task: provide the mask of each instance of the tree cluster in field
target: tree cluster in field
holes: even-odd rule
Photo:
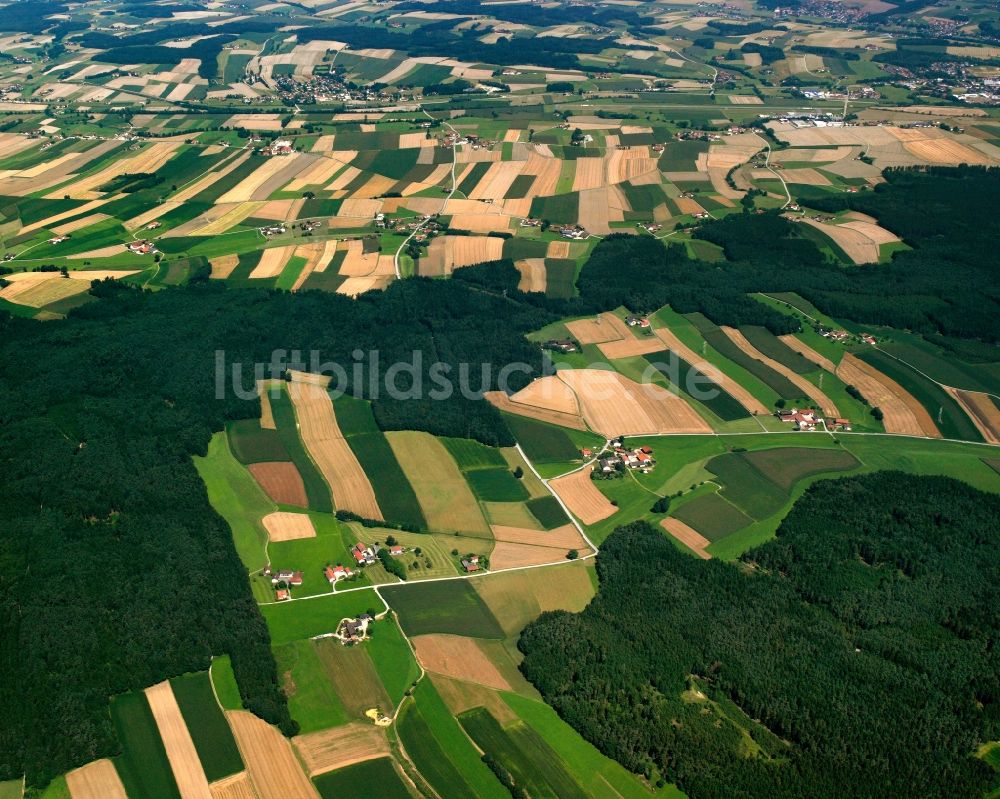
[[[644,521],[618,529],[605,543],[597,559],[600,593],[582,613],[550,612],[526,628],[520,640],[524,672],[561,716],[601,750],[635,772],[674,782],[694,799],[907,796],[981,797],[994,779],[990,766],[972,755],[980,744],[1000,736],[1000,659],[993,644],[1000,632],[1000,498],[951,479],[886,472],[817,483],[796,503],[772,541],[744,555],[740,564],[692,559]]]
[[[388,549],[384,548],[378,548],[377,556],[381,564],[387,572],[397,577],[404,582],[407,578],[407,571],[405,566],[399,559],[392,556]]]

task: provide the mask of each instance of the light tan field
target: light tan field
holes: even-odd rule
[[[550,150],[547,154],[540,152],[541,145],[536,145],[522,169],[522,174],[535,175],[536,179],[532,185],[529,193],[530,197],[545,196],[550,196],[554,194],[562,168],[563,161],[553,157]]]
[[[1000,412],[987,394],[950,388],[945,389],[953,396],[973,422],[988,443],[995,444],[1000,444]]]
[[[339,269],[339,274],[351,277],[363,277],[375,274],[378,265],[379,252],[364,253],[364,243],[360,240],[354,239],[343,243],[339,248],[345,251],[345,257]]]
[[[616,372],[594,369],[572,369],[558,372],[558,376],[572,388],[580,403],[583,415],[590,428],[607,436],[621,435],[687,433],[709,433],[711,429],[698,413],[679,396],[655,384],[640,385]]]
[[[581,611],[595,595],[595,589],[590,580],[589,566],[583,560],[546,568],[493,574],[471,581],[472,586],[494,614],[506,633],[511,636],[517,635],[527,624],[537,618],[542,612],[556,610]]]
[[[518,286],[520,291],[545,293],[547,285],[547,272],[544,258],[523,259],[514,263],[521,276]]]
[[[611,516],[618,510],[598,489],[591,478],[591,468],[585,467],[575,472],[549,481],[549,485],[575,516],[587,525],[595,524]]]
[[[272,156],[238,184],[217,199],[216,204],[221,204],[233,202],[246,202],[254,199],[254,195],[264,186],[270,182],[275,176],[282,175],[295,168],[302,154],[296,152],[286,156]],[[261,199],[267,199],[265,194]]]
[[[210,784],[212,799],[258,799],[251,780],[248,773],[244,771]]]
[[[463,636],[442,634],[417,635],[411,639],[418,660],[426,670],[450,677],[480,684],[499,690],[512,690],[512,686],[487,656],[474,639]],[[493,564],[494,555],[490,558]]]
[[[96,213],[51,228],[52,232],[58,235],[66,235],[87,227],[109,218],[106,214]]]
[[[576,171],[574,176],[573,191],[579,191],[598,188],[604,185],[605,179],[605,159],[589,157],[578,159],[576,163]]]
[[[650,156],[649,147],[632,147],[628,149],[616,149],[611,152],[607,161],[607,181],[611,184],[620,183],[657,170],[658,160]]]
[[[425,433],[405,431],[387,433],[386,437],[404,473],[411,483],[429,527],[433,530],[443,532],[464,532],[490,538],[491,531],[469,486],[451,455],[438,438]]]
[[[803,216],[800,221],[821,231],[832,239],[851,259],[856,264],[877,263],[879,259],[879,245],[861,232],[846,225],[836,225],[823,223]]]
[[[976,108],[949,106],[915,106],[907,106],[891,107],[892,111],[934,116],[949,117],[977,117],[986,116],[987,112],[981,108]],[[882,107],[876,106],[876,110]]]
[[[293,291],[298,291],[313,272],[322,272],[326,270],[336,252],[338,244],[336,240],[332,239],[323,242],[310,243],[297,246],[294,252],[294,256],[306,258],[306,262],[293,287]]]
[[[514,180],[521,172],[523,163],[516,161],[500,161],[491,165],[473,190],[468,195],[470,199],[487,199],[500,200],[506,194]]]
[[[805,185],[822,186],[830,185],[830,180],[821,173],[814,169],[810,168],[794,168],[782,170],[780,175],[789,183]],[[768,171],[767,176],[772,176]]]
[[[577,320],[567,323],[566,326],[572,336],[582,345],[604,343],[633,337],[631,331],[622,319],[610,312],[600,314],[597,318],[590,318]]]
[[[532,545],[507,542],[497,542],[490,556],[490,567],[495,570],[520,568],[528,566],[539,566],[562,562],[566,557],[567,550]],[[585,548],[581,554],[588,554],[590,550]]]
[[[567,524],[549,531],[543,531],[525,528],[494,524],[492,528],[494,537],[497,542],[505,542],[536,547],[553,548],[563,551],[569,549],[588,550],[587,545],[574,524]]]
[[[196,749],[168,680],[145,689],[146,697],[165,748],[167,757],[182,799],[212,799],[207,779]]]
[[[421,276],[439,276],[448,275],[457,268],[500,259],[502,255],[504,239],[484,236],[457,236],[445,235],[434,238],[428,248],[428,256],[420,260],[419,267]]]
[[[801,391],[803,395],[813,401],[820,410],[827,416],[839,417],[840,413],[835,403],[819,388],[783,364],[765,355],[755,348],[746,338],[741,331],[734,328],[722,326],[722,329],[734,344],[750,357],[762,362],[786,378]]]
[[[208,174],[192,182],[178,192],[172,195],[171,200],[177,202],[187,201],[202,191],[213,185],[222,178],[244,163],[250,156],[249,152],[240,154],[223,163],[224,164]],[[140,216],[128,223],[138,227],[146,222],[140,221]]]
[[[571,258],[572,249],[571,242],[563,240],[554,240],[549,242],[546,253],[546,257],[564,259]]]
[[[613,221],[619,222],[624,220],[624,211],[630,209],[624,196],[617,186],[610,185],[601,188],[586,190],[579,193],[579,205],[578,224],[590,233],[598,235],[608,235],[613,232],[609,223]]]
[[[913,396],[893,380],[865,362],[846,352],[835,373],[847,384],[855,386],[871,406],[880,408],[884,415],[883,424],[887,433],[940,438],[941,434],[926,410]]]
[[[509,217],[497,214],[455,214],[450,224],[451,229],[463,230],[476,233],[507,232],[510,228],[510,221]]]
[[[316,531],[311,519],[307,514],[278,511],[267,515],[261,521],[272,542],[288,541],[316,537]]]
[[[383,729],[366,722],[353,722],[330,729],[294,737],[293,743],[310,777],[350,765],[390,754],[389,746]],[[261,799],[271,799],[262,793]]]
[[[296,248],[293,244],[285,246],[269,248],[264,250],[258,263],[250,273],[249,278],[254,279],[272,278],[279,276]]]
[[[892,243],[900,241],[899,237],[890,231],[883,228],[874,222],[866,220],[853,220],[853,221],[842,223],[839,227],[851,229],[859,233],[877,245]]]
[[[228,119],[225,124],[230,127],[237,128],[241,127],[249,130],[268,131],[279,131],[282,129],[280,116],[276,114],[236,114]]]
[[[904,141],[903,147],[911,154],[921,160],[931,164],[956,165],[963,163],[978,165],[988,165],[996,163],[996,159],[990,157],[974,148],[953,139],[936,138],[911,141]]]
[[[579,403],[572,389],[555,375],[550,375],[537,378],[522,390],[510,396],[512,402],[545,409],[569,415],[579,415],[581,411]]]
[[[226,711],[225,715],[235,736],[241,755],[256,789],[259,799],[319,799],[319,794],[305,774],[289,742],[278,730],[247,711]]]
[[[733,105],[759,105],[763,104],[763,100],[755,95],[729,95],[728,98]],[[747,53],[743,55],[746,62],[747,57],[753,55],[761,56],[759,54]]]
[[[678,197],[673,200],[681,214],[691,214],[702,213],[705,211],[704,207],[697,202],[694,198]]]
[[[500,410],[522,416],[578,430],[586,430],[587,426],[582,417],[575,415],[569,415],[541,408],[515,403],[503,391],[491,391],[485,393],[485,399]]]
[[[113,764],[109,759],[101,759],[74,770],[66,774],[66,782],[72,799],[129,799]]]
[[[705,550],[711,542],[685,523],[675,518],[669,517],[661,520],[661,526],[671,535],[691,550],[699,557],[703,559],[710,559],[711,555]]]
[[[301,198],[293,200],[273,200],[256,203],[257,207],[253,215],[258,218],[279,222],[286,221],[294,221],[298,213],[301,209],[304,199]]]
[[[302,478],[294,464],[287,462],[261,462],[248,465],[248,469],[258,483],[265,492],[275,503],[307,508],[307,498]]]
[[[86,293],[89,289],[89,283],[79,280],[63,279],[59,277],[59,273],[43,273],[47,275],[55,275],[55,279],[14,282],[0,290],[0,298],[22,305],[37,308],[80,294]]]
[[[828,358],[820,354],[803,342],[793,334],[788,334],[777,337],[788,347],[819,366],[826,371],[834,374],[836,370],[836,365]]]
[[[307,450],[331,489],[335,506],[340,509],[347,509],[367,519],[383,519],[370,482],[353,452],[341,433],[334,412],[333,405],[326,391],[322,387],[306,384],[292,384],[289,391],[300,427],[300,435]]]
[[[216,257],[210,260],[211,272],[211,277],[217,279],[225,279],[229,277],[238,265],[239,261],[238,255],[233,254]]]
[[[649,354],[664,350],[664,345],[655,335],[642,338],[630,337],[628,338],[602,343],[597,346],[605,357],[611,360]]]
[[[242,202],[231,205],[219,203],[205,217],[209,219],[208,223],[191,231],[191,235],[204,236],[212,236],[220,234],[239,224],[249,217],[255,214],[264,204],[263,202]],[[221,215],[214,215],[221,211]]]

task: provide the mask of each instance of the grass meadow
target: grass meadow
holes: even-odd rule
[[[496,619],[473,588],[464,580],[455,580],[402,587],[390,586],[381,589],[382,594],[398,615],[402,629],[409,636],[431,633],[447,633],[482,638],[502,639],[504,632]]]
[[[313,780],[322,799],[365,799],[374,796],[384,799],[410,799],[411,795],[398,774],[391,758],[384,757],[357,763],[317,777]]]

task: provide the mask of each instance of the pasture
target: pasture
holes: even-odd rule
[[[272,645],[276,646],[333,632],[341,618],[354,617],[363,612],[381,612],[383,607],[373,589],[340,594],[330,594],[302,600],[262,606],[261,611],[270,632]]]
[[[301,733],[305,734],[337,726],[356,719],[357,714],[352,712],[345,705],[337,685],[332,680],[333,673],[323,656],[326,651],[320,648],[325,642],[321,641],[299,640],[273,647],[276,661],[279,681],[287,699],[291,716],[299,724]],[[330,622],[335,627],[339,618]],[[332,641],[333,646],[340,646],[338,642]]]
[[[352,765],[315,777],[314,782],[322,799],[365,799],[373,795],[386,799],[410,799],[410,794],[398,773],[391,758],[381,757]]]

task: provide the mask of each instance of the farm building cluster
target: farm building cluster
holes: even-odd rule
[[[843,418],[824,418],[815,409],[803,409],[793,408],[779,410],[775,414],[780,421],[794,425],[794,430],[811,432],[821,428],[831,431],[835,430],[852,431],[850,420]]]
[[[656,465],[653,448],[645,445],[638,448],[627,447],[621,439],[610,442],[611,450],[598,456],[592,475],[595,479],[609,479],[623,474],[628,470],[639,470],[643,473],[650,473]],[[593,456],[593,452],[588,449],[584,449],[580,452],[585,459]]]

